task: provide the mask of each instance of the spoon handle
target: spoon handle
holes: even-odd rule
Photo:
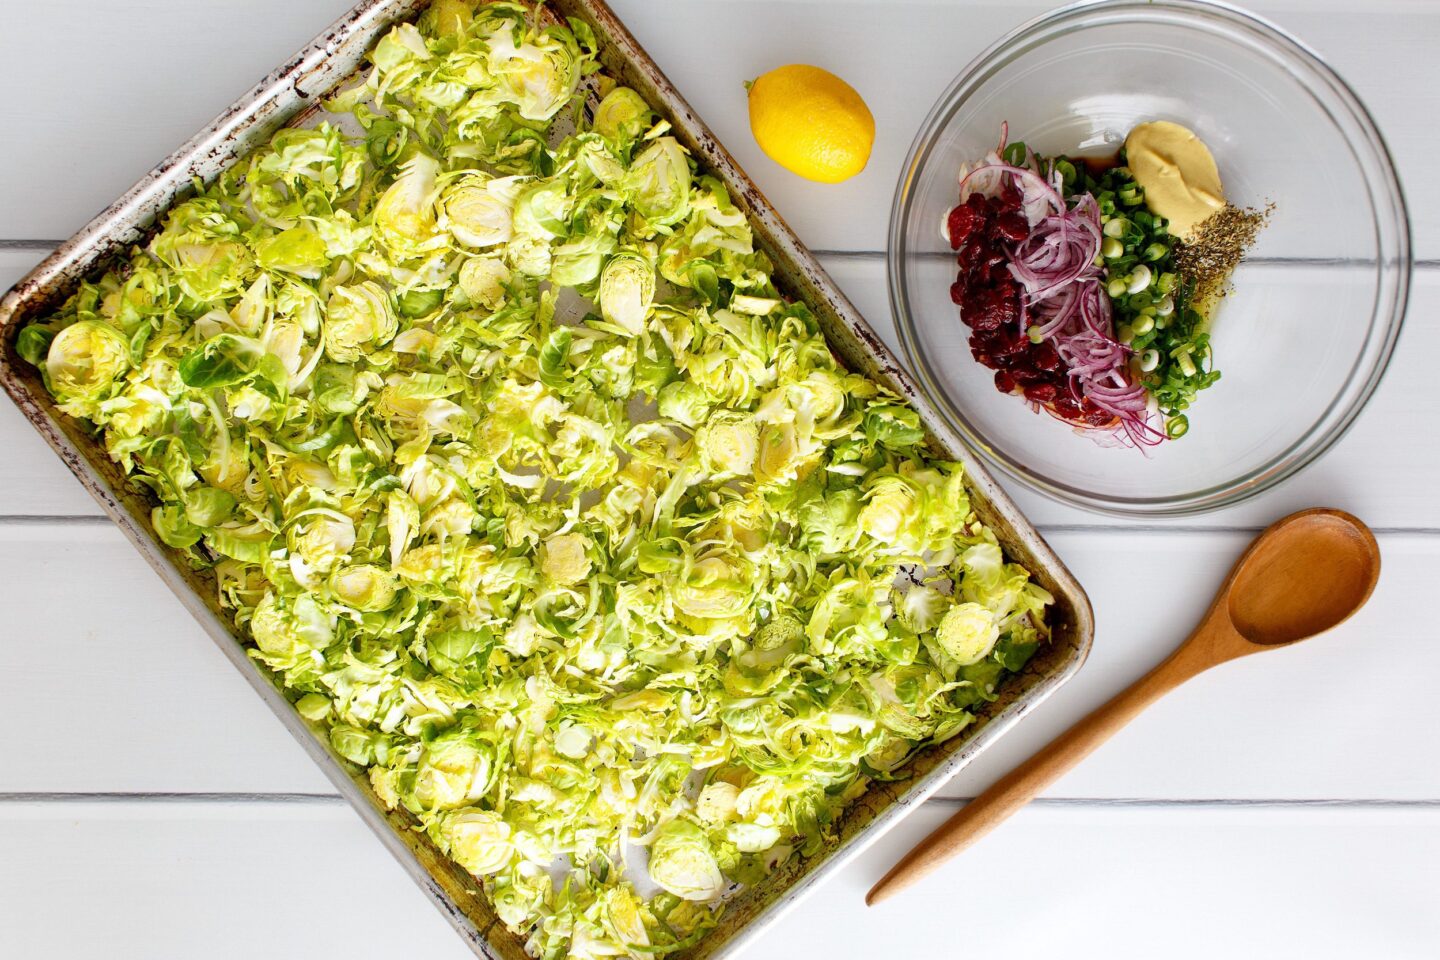
[[[1160,665],[1064,733],[965,806],[904,857],[867,894],[866,903],[873,906],[920,880],[1004,821],[1095,750],[1153,702],[1215,662],[1204,655],[1200,644],[1186,643]]]

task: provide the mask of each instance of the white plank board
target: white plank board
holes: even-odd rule
[[[9,666],[0,675],[0,698],[18,705],[45,731],[43,739],[18,752],[19,764],[0,767],[0,794],[38,790],[333,792],[333,788],[245,682],[122,537],[109,525],[59,526],[0,526],[0,594],[10,609],[27,611],[8,620],[0,642]]]
[[[1440,529],[1440,500],[1431,495],[1429,484],[1415,481],[1440,471],[1440,446],[1433,442],[1433,424],[1440,423],[1440,393],[1434,389],[1431,358],[1440,352],[1440,327],[1428,319],[1440,311],[1440,268],[1417,271],[1408,325],[1383,385],[1352,431],[1319,463],[1280,488],[1237,507],[1182,522],[1184,526],[1260,527],[1294,510],[1321,504],[1349,509],[1376,527],[1392,529]],[[99,516],[99,509],[7,400],[0,399],[0,448],[8,452],[0,461],[0,516]],[[823,256],[828,272],[893,349],[900,351],[887,299],[884,262],[879,256]],[[1043,528],[1063,525],[1124,524],[1053,502],[1012,482],[1006,484],[1032,521]],[[44,250],[0,248],[0,290],[14,282],[44,255]]]
[[[1440,568],[1440,507],[1430,493],[1440,454],[1433,437],[1440,406],[1429,367],[1440,337],[1430,319],[1440,303],[1440,186],[1430,174],[1440,135],[1430,121],[1440,103],[1440,6],[1429,0],[1255,0],[1256,8],[1317,47],[1373,108],[1406,181],[1422,270],[1407,332],[1386,385],[1349,437],[1305,476],[1250,504],[1194,520],[1137,531],[1020,493],[1017,498],[1090,590],[1100,620],[1096,648],[1083,673],[944,791],[950,797],[973,794],[1162,657],[1196,615],[1248,535],[1237,531],[1314,502],[1347,507],[1384,529],[1385,571],[1373,605],[1336,636],[1229,666],[1178,691],[989,839],[902,900],[870,913],[860,897],[895,859],[955,806],[927,804],[746,955],[761,960],[814,956],[1211,957],[1434,958],[1440,938],[1440,769],[1432,762],[1440,704],[1430,691],[1440,658],[1421,607]],[[95,517],[99,511],[7,401],[0,401],[0,656],[0,700],[25,734],[0,767],[0,955],[90,958],[471,956],[286,733],[123,540],[105,523],[37,521],[43,516]],[[938,91],[985,45],[1053,0],[612,0],[617,10],[810,245],[823,251],[883,249],[893,182],[916,126]],[[0,291],[44,253],[2,241],[65,237],[354,1],[103,0],[0,1],[8,26],[0,36]],[[793,178],[758,153],[747,127],[742,80],[793,60],[835,68],[864,92],[881,123],[872,167],[849,185],[825,188]],[[882,263],[877,257],[827,257],[830,272],[893,345]],[[17,793],[270,793],[266,802],[18,802]],[[320,794],[319,802],[275,802],[275,794]]]
[[[329,786],[288,734],[114,529],[98,524],[0,524],[0,594],[8,599],[0,698],[11,717],[30,718],[44,727],[44,742],[14,751],[0,769],[0,792],[329,792]],[[1341,631],[1306,645],[1225,666],[1173,695],[1051,791],[1057,797],[1112,798],[1405,799],[1440,800],[1440,765],[1396,760],[1431,755],[1440,713],[1431,678],[1440,673],[1440,647],[1414,611],[1440,564],[1440,536],[1382,536],[1386,568],[1372,604]],[[1075,680],[1021,724],[945,790],[949,796],[971,796],[1054,735],[1160,660],[1195,619],[1248,537],[1237,533],[1062,532],[1050,539],[1090,592],[1098,617],[1098,636],[1090,661]],[[1163,581],[1141,585],[1143,571],[1164,571]]]
[[[255,957],[366,958],[425,957],[434,960],[473,960],[473,955],[354,813],[337,802],[332,804],[0,804],[0,949],[8,957],[107,958],[250,960]]]
[[[614,0],[617,12],[809,245],[817,249],[884,250],[890,200],[904,155],[931,102],[972,57],[1017,24],[1055,5],[1048,0],[1007,3],[927,2],[842,3],[745,0]],[[254,0],[241,8],[221,0],[52,0],[26,6],[0,36],[0,128],[12,132],[0,165],[0,238],[64,238],[350,5],[350,0]],[[1389,141],[1409,192],[1420,257],[1440,258],[1440,183],[1428,172],[1440,141],[1435,125],[1420,120],[1435,113],[1440,66],[1432,51],[1440,28],[1440,7],[1410,0],[1353,5],[1256,0],[1252,7],[1294,32],[1325,56],[1369,104]],[[786,62],[810,62],[835,70],[856,85],[880,121],[876,150],[868,170],[845,185],[830,187],[807,183],[785,172],[761,154],[749,133],[743,82]],[[53,39],[66,41],[60,65]]]
[[[1331,811],[1192,809],[1028,809],[920,886],[873,910],[863,907],[863,894],[903,853],[941,821],[945,811],[930,805],[902,824],[822,893],[800,905],[751,956],[753,960],[787,960],[791,957],[975,957],[1203,960],[1225,957],[1385,958],[1392,960],[1431,958],[1440,939],[1440,920],[1433,908],[1440,837],[1432,810]]]
[[[780,921],[746,956],[755,960],[866,956],[1149,957],[1162,945],[1166,960],[1212,960],[1214,956],[1411,960],[1433,956],[1440,928],[1432,897],[1440,876],[1440,809],[1140,809],[1032,807],[921,886],[872,911],[863,907],[862,895],[896,857],[950,811],[932,805],[921,810]],[[471,955],[353,814],[339,805],[62,804],[0,804],[0,848],[10,869],[0,871],[0,910],[8,955],[149,960],[201,955],[219,960],[264,956],[460,960]]]

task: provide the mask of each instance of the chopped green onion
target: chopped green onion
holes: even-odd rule
[[[1079,166],[1075,192],[1089,192],[1101,210],[1102,237],[1098,253],[1113,311],[1113,336],[1132,350],[1131,367],[1137,377],[1143,374],[1161,417],[1174,417],[1185,411],[1197,393],[1215,382],[1220,374],[1210,369],[1209,348],[1202,315],[1189,302],[1190,292],[1175,271],[1176,244],[1167,220],[1144,207],[1145,193],[1126,167],[1118,166],[1097,174]],[[1174,427],[1177,436],[1189,426],[1182,419]]]
[[[1167,436],[1172,439],[1177,439],[1187,433],[1189,428],[1188,416],[1181,414],[1169,419],[1166,426]]]
[[[1175,354],[1175,358],[1183,373],[1187,377],[1192,377],[1198,372],[1190,352],[1190,345],[1188,344]]]
[[[1127,291],[1132,294],[1139,293],[1148,287],[1152,278],[1152,271],[1146,266],[1142,264],[1136,267],[1129,279]]]

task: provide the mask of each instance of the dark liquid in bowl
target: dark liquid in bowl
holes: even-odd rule
[[[1114,153],[1101,156],[1093,156],[1089,155],[1070,158],[1073,163],[1081,163],[1086,167],[1089,174],[1093,177],[1097,177],[1120,165],[1120,151],[1116,149]]]

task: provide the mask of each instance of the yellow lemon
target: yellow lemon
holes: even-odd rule
[[[752,132],[763,151],[783,167],[807,179],[827,183],[839,183],[861,172],[868,162],[875,138],[875,119],[859,94],[842,79],[818,67],[797,64],[780,67],[761,76],[749,86],[749,112]]]

